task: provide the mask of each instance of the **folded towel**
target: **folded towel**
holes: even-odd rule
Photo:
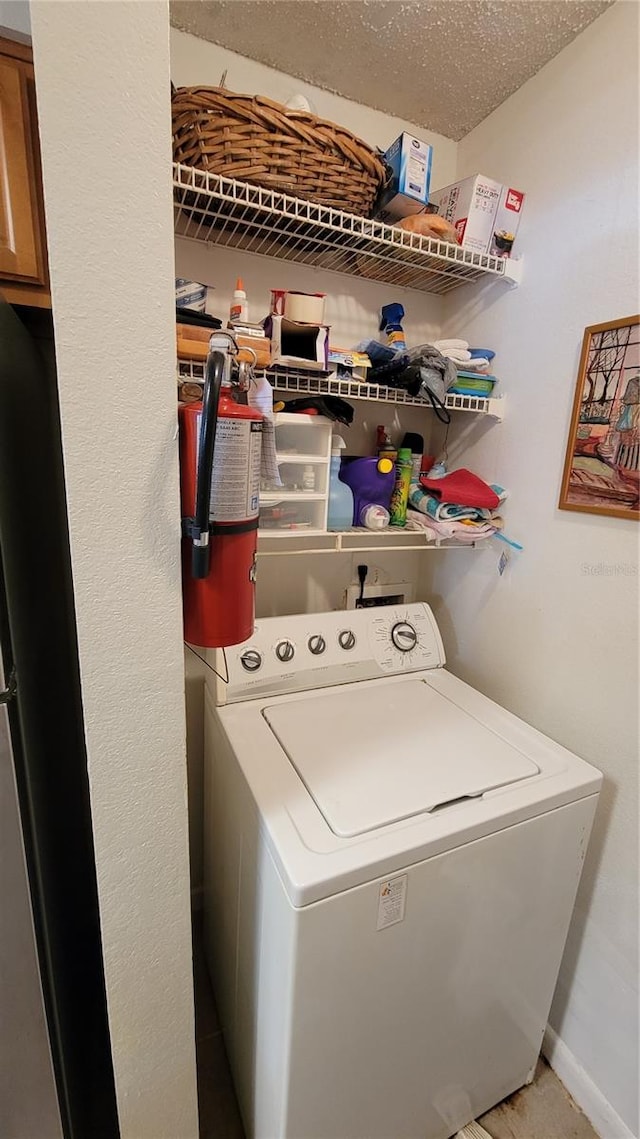
[[[430,539],[448,539],[455,540],[463,544],[471,544],[477,541],[494,536],[498,528],[495,522],[503,522],[499,519],[492,523],[466,521],[439,521],[426,516],[410,508],[407,512],[407,528],[415,530],[423,530]]]
[[[435,347],[445,355],[449,349],[456,350],[468,350],[469,344],[465,340],[457,339],[442,339],[433,343]]]
[[[484,372],[489,370],[490,364],[489,360],[485,358],[473,358],[463,361],[455,361],[458,363],[463,364],[464,371],[473,372]],[[463,370],[459,368],[458,371]]]
[[[439,503],[453,504],[464,507],[485,508],[495,511],[501,500],[495,490],[472,472],[463,468],[462,468],[436,479],[431,479],[427,476],[422,476],[420,480],[421,488],[429,494],[435,497]]]
[[[442,355],[456,363],[467,364],[472,360],[468,351],[457,349],[444,349],[440,350]]]
[[[490,521],[493,513],[487,508],[468,507],[452,504],[439,502],[438,499],[425,493],[419,486],[415,485],[410,488],[409,500],[412,506],[417,510],[432,519],[442,521]]]

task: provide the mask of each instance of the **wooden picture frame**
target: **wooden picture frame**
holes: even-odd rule
[[[639,520],[640,456],[640,315],[586,327],[584,335],[570,426],[559,503],[560,509],[607,516]]]

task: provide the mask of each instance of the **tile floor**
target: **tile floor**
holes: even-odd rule
[[[196,1040],[200,1121],[200,1139],[245,1139],[227,1061],[204,956],[200,931],[196,925],[194,932],[194,971],[196,1014]],[[541,1059],[533,1083],[510,1097],[479,1120],[493,1139],[598,1139],[597,1134],[569,1096],[551,1069]]]

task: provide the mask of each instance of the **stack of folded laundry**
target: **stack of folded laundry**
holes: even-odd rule
[[[471,348],[466,340],[459,339],[437,340],[434,345],[442,354],[454,362],[457,370],[457,381],[449,390],[454,394],[485,396],[490,396],[497,379],[489,373],[495,353],[491,349]]]
[[[496,354],[490,350],[470,348],[469,343],[461,339],[445,339],[434,342],[434,346],[445,356],[455,362],[458,367],[466,371],[481,372],[489,372],[490,362]]]
[[[425,529],[434,540],[443,538],[454,539],[463,543],[473,543],[500,533],[504,523],[498,512],[508,493],[504,488],[486,483],[471,471],[462,468],[456,471],[437,477],[430,475],[422,476],[419,483],[412,485],[409,497],[410,508],[407,513],[407,525],[413,529]]]

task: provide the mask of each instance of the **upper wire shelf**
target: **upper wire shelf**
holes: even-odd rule
[[[351,379],[347,380],[338,379],[335,375],[319,376],[311,372],[272,368],[255,370],[256,377],[266,376],[276,391],[309,395],[333,395],[348,399],[399,404],[430,410],[432,405],[422,398],[411,396],[407,391]],[[445,398],[445,405],[448,410],[471,412],[500,420],[504,419],[505,397],[490,398],[448,393]],[[178,377],[181,382],[204,383],[204,361],[178,360]]]
[[[519,270],[518,262],[478,253],[339,210],[239,181],[208,173],[186,165],[173,164],[173,180],[177,235],[196,240],[389,284],[441,295],[469,282],[488,277],[516,280]]]

